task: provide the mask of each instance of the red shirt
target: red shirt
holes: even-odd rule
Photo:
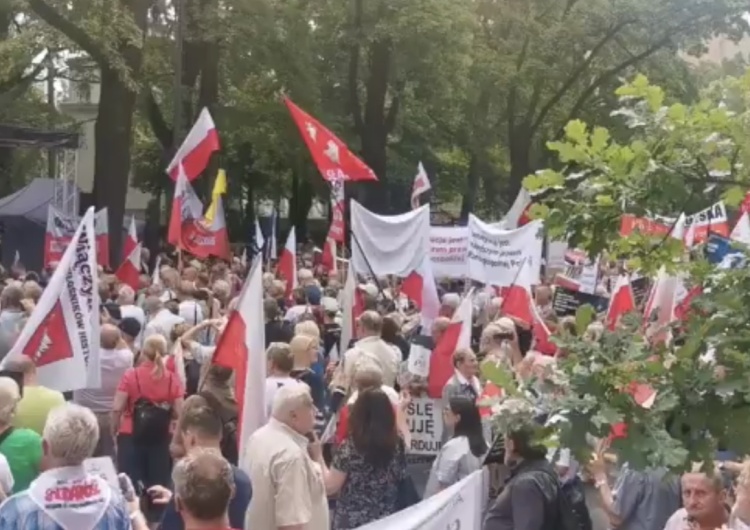
[[[143,397],[157,403],[169,402],[173,403],[184,396],[184,388],[179,378],[169,370],[165,370],[160,378],[153,373],[154,365],[151,361],[146,360],[136,367],[129,369],[124,373],[116,391],[127,393],[127,403],[121,419],[118,433],[123,434],[132,434],[132,417],[134,405],[139,398]]]

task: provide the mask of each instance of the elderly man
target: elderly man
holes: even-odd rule
[[[371,361],[378,365],[383,373],[383,384],[394,388],[400,362],[400,351],[383,341],[381,335],[383,320],[379,313],[375,311],[364,311],[357,322],[357,333],[358,339],[354,346],[345,353],[343,362],[344,378],[344,388],[349,388],[358,364],[365,361]]]
[[[140,325],[140,329],[143,330],[146,322],[145,313],[143,309],[137,305],[135,305],[136,295],[132,287],[125,285],[119,287],[117,302],[120,306],[120,310],[122,319],[131,318],[135,319]],[[142,336],[139,335],[135,340],[136,347],[140,348],[142,341]]]
[[[253,486],[253,494],[245,521],[245,528],[272,529],[294,529],[325,530],[329,528],[329,512],[322,471],[310,454],[309,440],[306,435],[313,431],[315,420],[315,408],[308,387],[302,383],[284,385],[276,392],[270,421],[249,438],[246,451],[247,471]]]
[[[148,297],[145,302],[145,309],[150,318],[144,330],[143,337],[144,342],[149,337],[156,334],[162,334],[169,342],[174,325],[184,323],[184,319],[177,315],[173,314],[170,310],[165,308],[161,299],[157,297]]]
[[[220,454],[210,450],[197,450],[179,461],[176,465],[172,475],[175,488],[176,505],[185,528],[223,530],[231,530],[229,525],[228,508],[235,494],[236,488],[231,466]]]
[[[12,496],[0,508],[0,528],[7,530],[38,530],[64,528],[80,530],[127,530],[131,528],[142,530],[147,528],[146,522],[138,511],[131,511],[118,488],[112,488],[105,478],[84,470],[83,462],[93,454],[99,435],[99,431],[96,418],[90,410],[73,404],[65,404],[53,410],[50,414],[44,430],[44,442],[46,470],[33,481],[28,489]]]
[[[691,472],[683,474],[681,478],[681,486],[682,508],[678,509],[669,519],[664,527],[664,530],[690,530],[694,528],[706,528],[715,529],[722,528],[729,522],[729,515],[726,505],[727,500],[725,486],[721,474],[716,472],[709,475],[698,470],[697,467]]]

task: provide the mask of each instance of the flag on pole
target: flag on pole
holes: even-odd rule
[[[258,217],[256,216],[255,222],[254,226],[255,226],[254,240],[255,246],[258,252],[261,254],[265,244],[265,239],[262,231]]]
[[[136,246],[126,258],[117,270],[115,274],[119,281],[131,287],[134,291],[138,292],[140,281],[140,274],[141,254],[142,244],[137,244]]]
[[[213,221],[215,214],[218,202],[222,195],[225,195],[227,191],[227,179],[225,170],[219,168],[212,192],[212,201],[207,212],[206,211],[205,218],[209,221]]]
[[[428,380],[428,395],[433,398],[441,398],[444,386],[454,373],[453,354],[459,349],[470,347],[473,310],[473,299],[474,287],[465,295],[455,313],[452,320],[439,339],[433,350],[430,361]]]
[[[138,244],[138,240],[136,224],[134,216],[131,216],[131,220],[127,236],[124,242],[124,250],[123,254],[126,258],[131,255],[135,248]]]
[[[208,110],[204,108],[182,144],[167,168],[167,172],[173,180],[177,181],[180,171],[180,166],[182,166],[187,181],[192,181],[200,175],[205,169],[213,152],[220,149],[218,134],[213,120]]]
[[[424,193],[431,189],[431,185],[427,174],[421,161],[418,165],[418,170],[414,180],[411,198],[411,205],[413,210],[419,208],[420,204],[419,197]]]
[[[296,242],[295,227],[292,227],[288,235],[285,246],[278,260],[277,272],[279,277],[286,281],[286,294],[287,298],[291,296],[293,289],[297,287],[296,249]]]

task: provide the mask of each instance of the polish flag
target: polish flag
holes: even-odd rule
[[[740,212],[743,213],[750,213],[750,192],[747,192],[740,206]]]
[[[256,216],[255,222],[254,229],[255,227],[254,240],[255,246],[259,253],[262,253],[262,248],[263,250],[265,244],[265,240],[260,224],[259,220]]]
[[[60,261],[66,249],[69,245],[76,231],[77,225],[77,221],[71,217],[69,217],[50,205],[48,208],[48,212],[45,236],[44,257],[44,266],[48,267],[51,263]]]
[[[324,179],[329,182],[344,181],[378,181],[377,177],[372,169],[370,168],[347,147],[345,143],[313,117],[294,104],[288,97],[284,101],[307,146],[314,161]]]
[[[743,211],[729,236],[731,240],[750,246],[750,218],[747,211]]]
[[[417,269],[411,272],[403,281],[401,285],[401,293],[414,302],[415,306],[420,310],[421,318],[421,328],[423,334],[429,333],[432,323],[439,315],[441,305],[432,268],[430,257],[426,256],[422,261]]]
[[[329,273],[334,273],[338,271],[337,262],[337,245],[335,240],[329,237],[326,240],[322,251],[321,264]]]
[[[97,289],[98,283],[94,220],[95,215],[93,207],[88,209],[72,238],[39,301],[5,360],[24,355],[31,358],[37,368],[39,384],[61,392],[71,391],[86,388],[98,388],[102,385],[98,352],[99,344],[100,302]]]
[[[676,320],[675,314],[676,296],[679,281],[677,277],[667,274],[665,267],[662,267],[659,271],[648,297],[644,312],[644,316],[646,327],[656,330],[650,339],[653,344],[666,343],[671,337],[671,333],[668,326]]]
[[[422,162],[419,162],[418,167],[418,171],[414,180],[411,198],[411,205],[413,210],[418,209],[420,205],[419,199],[421,194],[425,193],[431,189],[431,185],[427,174],[423,166]]]
[[[195,256],[203,259],[214,256],[229,262],[232,258],[222,199],[219,195],[213,202],[213,219],[210,221],[204,217],[198,220],[191,220],[183,221],[181,230],[182,234],[181,247]]]
[[[138,244],[138,239],[136,225],[134,216],[131,216],[131,222],[129,227],[128,234],[124,242],[124,256],[128,257],[135,249]]]
[[[187,180],[191,182],[201,174],[207,166],[212,153],[220,149],[218,134],[213,120],[208,110],[205,107],[167,168],[167,172],[173,180],[178,181],[181,165]]]
[[[235,394],[239,407],[238,443],[240,460],[239,465],[245,467],[249,464],[245,446],[250,435],[265,423],[265,393],[266,373],[264,312],[263,305],[262,260],[257,256],[239,296],[236,308],[229,315],[227,324],[218,341],[212,363],[233,370],[235,375]]]
[[[529,211],[532,204],[531,196],[527,190],[522,187],[519,192],[515,200],[502,222],[507,230],[516,229],[525,225],[531,220],[529,216]]]
[[[109,240],[108,217],[108,211],[106,207],[96,213],[95,218],[96,244],[98,264],[108,269],[110,265],[109,254]]]
[[[544,321],[540,314],[536,304],[532,299],[531,306],[531,312],[533,320],[532,325],[532,332],[534,339],[534,350],[535,350],[545,355],[554,356],[557,354],[558,350],[557,346],[550,340],[552,334],[546,323]]]
[[[428,382],[428,393],[430,397],[438,399],[442,397],[442,392],[445,385],[454,373],[452,356],[458,349],[470,347],[473,310],[473,287],[468,294],[463,298],[453,317],[452,321],[448,326],[434,348],[431,355]]]
[[[345,221],[344,217],[345,207],[345,189],[343,180],[331,181],[331,206],[332,210],[331,221],[327,237],[332,239],[339,243],[344,243],[345,239]]]
[[[557,286],[573,291],[578,292],[581,288],[581,283],[569,277],[559,273],[555,275],[553,283]]]
[[[532,312],[531,281],[533,277],[533,272],[531,263],[531,259],[525,258],[521,264],[520,269],[514,283],[510,285],[503,295],[503,301],[500,309],[502,314],[529,325],[533,323],[534,319]]]
[[[628,275],[621,275],[616,282],[607,312],[606,321],[609,329],[614,331],[621,317],[626,314],[635,310],[635,304],[634,297]]]
[[[115,275],[121,283],[125,284],[131,287],[134,291],[138,292],[140,281],[140,270],[142,245],[139,242],[136,246],[127,257],[127,258],[120,266],[115,273]]]
[[[185,222],[199,220],[202,216],[203,206],[189,182],[183,170],[180,170],[176,183],[168,231],[168,243],[178,248],[182,248],[183,231],[183,226]]]
[[[286,281],[286,294],[287,298],[291,296],[292,292],[297,286],[296,248],[296,241],[295,228],[293,225],[287,237],[285,246],[280,255],[278,260],[277,273],[280,278]]]
[[[691,305],[694,299],[703,293],[703,289],[701,285],[696,285],[689,290],[684,298],[678,301],[674,310],[674,315],[677,320],[682,321],[686,320],[690,313],[691,309]]]

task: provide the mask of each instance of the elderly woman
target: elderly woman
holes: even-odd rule
[[[42,438],[34,430],[21,428],[15,429],[12,425],[18,403],[21,399],[19,386],[13,379],[6,377],[0,377],[0,452],[8,462],[14,480],[13,491],[16,492],[26,490],[39,473],[43,454],[42,447]]]
[[[0,529],[15,530],[43,528],[75,528],[79,530],[126,529],[144,530],[148,528],[145,520],[134,504],[129,507],[118,488],[112,488],[107,480],[98,474],[87,471],[82,463],[93,454],[99,438],[99,429],[96,417],[89,409],[72,404],[65,404],[51,410],[44,430],[45,470],[32,482],[27,490],[12,496],[0,507]],[[54,504],[56,495],[63,495],[75,488],[81,489],[79,502]],[[0,382],[0,388],[9,388],[8,383]],[[132,485],[125,481],[127,488],[132,490]]]
[[[506,362],[514,365],[521,361],[523,357],[519,348],[515,323],[509,318],[503,317],[488,325],[483,331],[480,338],[480,357],[499,362]]]

